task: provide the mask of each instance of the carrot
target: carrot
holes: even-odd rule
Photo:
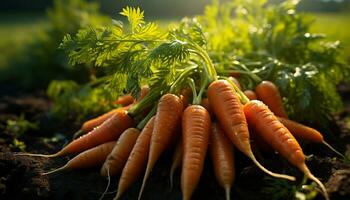
[[[301,139],[317,143],[321,143],[325,145],[329,148],[334,152],[344,158],[344,155],[339,152],[335,149],[329,144],[325,141],[322,134],[318,131],[317,130],[299,123],[292,120],[287,119],[279,117],[278,116],[278,120],[290,131],[292,135],[298,139]]]
[[[256,100],[257,98],[257,96],[255,92],[251,90],[245,90],[244,93],[248,98],[250,100]]]
[[[183,144],[182,139],[181,137],[177,144],[173,155],[171,168],[170,171],[170,186],[171,190],[173,186],[173,179],[174,173],[177,168],[181,166],[183,153]]]
[[[150,89],[149,88],[147,85],[145,85],[141,87],[139,99],[138,97],[137,101],[138,101],[142,100],[149,92]]]
[[[230,200],[230,191],[235,177],[234,170],[234,163],[233,144],[229,142],[229,141],[224,132],[218,123],[213,122],[211,128],[211,132],[209,142],[210,140],[209,150],[212,162],[213,162],[214,170],[216,178],[222,188],[223,187],[225,190],[226,196],[226,200]]]
[[[193,192],[199,181],[203,168],[204,161],[207,149],[209,137],[211,123],[210,116],[207,110],[203,107],[199,105],[191,105],[185,109],[182,119],[183,153],[182,171],[181,178],[181,188],[182,192],[183,200],[189,200],[191,197]]]
[[[111,141],[103,144],[101,144],[93,148],[87,150],[79,154],[72,159],[68,161],[65,165],[59,168],[49,172],[44,173],[41,175],[46,175],[66,170],[71,170],[85,168],[93,167],[97,166],[102,165],[108,155],[112,150],[116,143],[115,141]]]
[[[247,124],[245,116],[239,98],[228,81],[224,80],[219,80],[211,83],[208,88],[207,95],[209,99],[210,104],[213,111],[224,131],[233,143],[237,148],[239,150],[247,156],[262,170],[266,173],[274,177],[287,179],[290,180],[295,180],[295,178],[291,176],[280,174],[274,173],[268,170],[261,165],[256,159],[252,151],[249,139],[249,133]]]
[[[124,95],[120,97],[115,101],[114,100],[114,104],[119,104],[123,106],[126,106],[132,104],[135,100],[131,94],[128,94]]]
[[[50,155],[36,154],[25,153],[21,154],[16,155],[24,155],[44,157],[54,157],[66,155],[72,153],[78,153],[109,141],[117,140],[122,132],[128,128],[132,126],[133,120],[128,114],[127,111],[124,110],[116,113],[102,124],[98,127],[94,129],[90,132],[73,141],[66,146],[58,152],[54,154]]]
[[[80,129],[75,133],[74,133],[73,137],[74,139],[79,137],[85,133],[89,132],[90,131],[94,128],[100,125],[105,121],[116,113],[121,111],[126,110],[130,107],[130,105],[128,106],[122,107],[114,109],[108,112],[97,117],[84,122]]]
[[[289,131],[277,118],[269,108],[262,102],[257,100],[254,100],[247,103],[244,107],[244,111],[246,115],[248,122],[249,123],[254,126],[258,133],[263,137],[265,141],[269,141],[270,146],[284,157],[293,165],[303,172],[305,176],[316,182],[320,187],[324,195],[327,200],[329,199],[327,192],[324,186],[321,181],[316,178],[309,170],[305,163],[305,157],[301,148],[297,141],[294,137]]]
[[[210,106],[209,99],[207,98],[203,98],[201,102],[201,105],[209,112],[210,116],[213,116],[212,110]]]
[[[150,143],[152,132],[153,132],[155,117],[152,117],[147,123],[145,127],[142,130],[139,136],[136,141],[136,142],[124,167],[122,171],[121,176],[119,180],[118,189],[116,197],[113,199],[119,199],[121,196],[125,191],[132,183],[136,181],[137,177],[139,176],[146,165],[149,152]]]
[[[240,83],[239,82],[235,77],[231,76],[227,78],[232,81],[239,89],[242,89]]]
[[[255,89],[255,93],[257,94],[259,100],[263,101],[275,115],[281,117],[288,118],[288,117],[284,108],[283,105],[282,99],[278,88],[275,84],[269,81],[263,81],[257,85]]]
[[[154,128],[153,130],[150,147],[150,151],[148,157],[148,161],[143,181],[139,195],[139,199],[140,199],[147,180],[153,167],[163,151],[164,151],[174,137],[175,130],[182,113],[183,109],[183,102],[178,96],[171,94],[166,94],[161,97],[157,107],[157,112],[155,116]]]
[[[101,169],[101,175],[104,176],[115,175],[121,172],[125,164],[134,145],[140,132],[138,129],[134,128],[129,128],[123,132],[117,142],[112,151],[108,156]]]

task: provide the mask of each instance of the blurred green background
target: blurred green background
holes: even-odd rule
[[[44,49],[49,49],[56,45],[64,33],[60,33],[59,29],[68,29],[61,32],[66,32],[74,33],[80,26],[70,27],[71,23],[77,23],[65,16],[60,18],[51,18],[47,16],[48,9],[52,9],[54,5],[54,0],[1,0],[0,9],[0,82],[13,83],[20,80],[20,85],[29,88],[46,87],[48,83],[51,79],[61,79],[57,74],[62,71],[62,62],[57,59],[57,51],[49,52],[56,57],[43,62],[43,57],[32,57],[29,43],[36,47],[51,42],[50,46],[39,48]],[[342,53],[348,60],[350,57],[350,0],[302,0],[298,7],[299,11],[306,13],[312,17],[315,21],[312,30],[314,32],[327,34],[329,39],[334,40],[341,40],[344,49]],[[124,0],[100,0],[87,2],[97,2],[99,7],[96,7],[102,14],[111,16],[113,18],[119,19],[118,12],[127,5],[140,6],[145,12],[146,18],[158,21],[162,27],[167,28],[168,24],[180,19],[185,16],[191,16],[202,13],[204,8],[211,0],[198,0],[194,1],[182,0],[140,0],[136,1]],[[31,65],[40,65],[47,66],[60,65],[60,67],[50,75],[43,78],[45,73],[41,74],[43,68],[33,68],[38,70],[38,79],[43,80],[33,85],[23,76],[16,79],[11,77],[20,74]],[[51,25],[57,23],[57,19],[63,21],[68,24],[55,27]],[[31,59],[36,59],[35,63],[27,60],[26,62],[16,62],[23,60],[21,56]],[[47,36],[40,36],[45,32],[51,39],[53,34],[56,39],[49,42],[47,40]],[[74,73],[70,72],[70,74],[62,76],[65,78],[74,77]],[[16,68],[16,70],[2,70],[5,68]],[[62,5],[70,1],[62,0]],[[64,15],[64,11],[57,11]],[[38,59],[43,63],[38,64]],[[72,2],[82,2],[80,0]],[[272,1],[277,2],[280,0],[273,0]],[[95,13],[94,8],[91,13]],[[84,20],[84,15],[81,16]],[[38,37],[43,38],[38,40]]]

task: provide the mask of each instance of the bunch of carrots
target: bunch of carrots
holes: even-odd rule
[[[137,99],[128,95],[116,102],[125,106],[111,111],[84,123],[75,136],[79,136],[57,153],[50,155],[23,153],[17,155],[53,157],[79,153],[64,166],[43,174],[47,175],[65,170],[71,170],[90,167],[101,166],[101,175],[109,177],[115,175],[120,175],[117,193],[114,199],[120,199],[125,191],[144,173],[143,180],[139,195],[140,200],[148,179],[157,161],[170,144],[176,143],[170,171],[170,178],[171,188],[174,171],[182,165],[181,184],[182,195],[184,200],[190,199],[200,179],[207,151],[212,161],[217,181],[224,189],[226,193],[226,199],[230,200],[230,193],[235,177],[234,151],[238,150],[251,159],[253,163],[270,176],[294,181],[295,177],[289,175],[272,172],[261,165],[255,157],[251,147],[251,136],[254,132],[254,140],[258,140],[266,146],[277,152],[291,164],[299,169],[308,178],[316,182],[320,188],[325,198],[329,199],[327,192],[323,184],[310,171],[305,163],[305,157],[297,139],[326,144],[334,151],[341,155],[326,142],[318,131],[289,119],[283,107],[282,100],[277,87],[271,82],[263,81],[256,86],[255,91],[242,91],[238,82],[235,78],[218,77],[214,69],[189,68],[184,70],[167,90],[162,90],[143,87]],[[193,77],[200,77],[201,81],[194,81]]]

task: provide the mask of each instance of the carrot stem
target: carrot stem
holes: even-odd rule
[[[149,120],[151,118],[155,115],[157,108],[157,106],[154,106],[152,109],[147,115],[137,126],[138,129],[141,130],[142,130]]]
[[[188,77],[196,70],[198,66],[196,65],[194,66],[192,66],[188,67],[181,72],[180,73],[176,79],[172,84],[170,88],[169,93],[175,94],[177,90],[182,84],[182,82],[187,80],[187,76]]]

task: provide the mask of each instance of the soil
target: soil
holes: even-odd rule
[[[47,154],[56,152],[70,139],[73,132],[78,129],[78,125],[67,122],[58,122],[47,114],[50,108],[51,103],[43,91],[27,94],[13,90],[7,86],[0,85],[0,194],[0,199],[22,199],[40,200],[47,199],[59,199],[80,200],[99,199],[107,184],[107,179],[100,176],[98,168],[80,170],[64,172],[52,175],[41,175],[41,173],[57,168],[65,164],[73,156],[68,156],[60,158],[44,158],[14,155],[21,150],[13,142],[16,138],[26,144],[26,151],[30,152]],[[297,176],[298,180],[294,183],[268,178],[253,163],[240,153],[236,151],[235,157],[236,165],[236,179],[231,191],[232,199],[250,200],[273,199],[286,199],[290,188],[300,183],[302,179],[302,174],[274,153],[257,153],[259,160],[268,168],[276,172],[281,172]],[[312,172],[324,182],[332,200],[350,199],[350,162],[344,162],[322,145],[308,143],[303,145],[304,151],[308,155],[307,164]],[[170,148],[161,158],[155,167],[145,189],[142,199],[160,200],[165,199],[170,200],[181,199],[180,178],[180,171],[175,172],[174,187],[171,191],[169,184],[170,159],[174,150]],[[335,115],[331,127],[332,137],[326,137],[327,141],[342,153],[350,151],[350,85],[343,85],[339,87],[345,106],[344,111]],[[200,182],[192,197],[193,200],[214,199],[225,199],[224,191],[216,182],[210,161],[207,159]],[[27,120],[38,123],[40,129],[30,130],[19,136],[5,128],[8,119],[17,120],[22,113]],[[123,195],[122,199],[130,200],[137,199],[138,192],[141,185],[140,179]],[[118,177],[111,177],[111,183],[109,191],[103,199],[113,199],[117,185]],[[324,199],[320,194],[315,199]],[[288,197],[293,200],[293,195]]]

